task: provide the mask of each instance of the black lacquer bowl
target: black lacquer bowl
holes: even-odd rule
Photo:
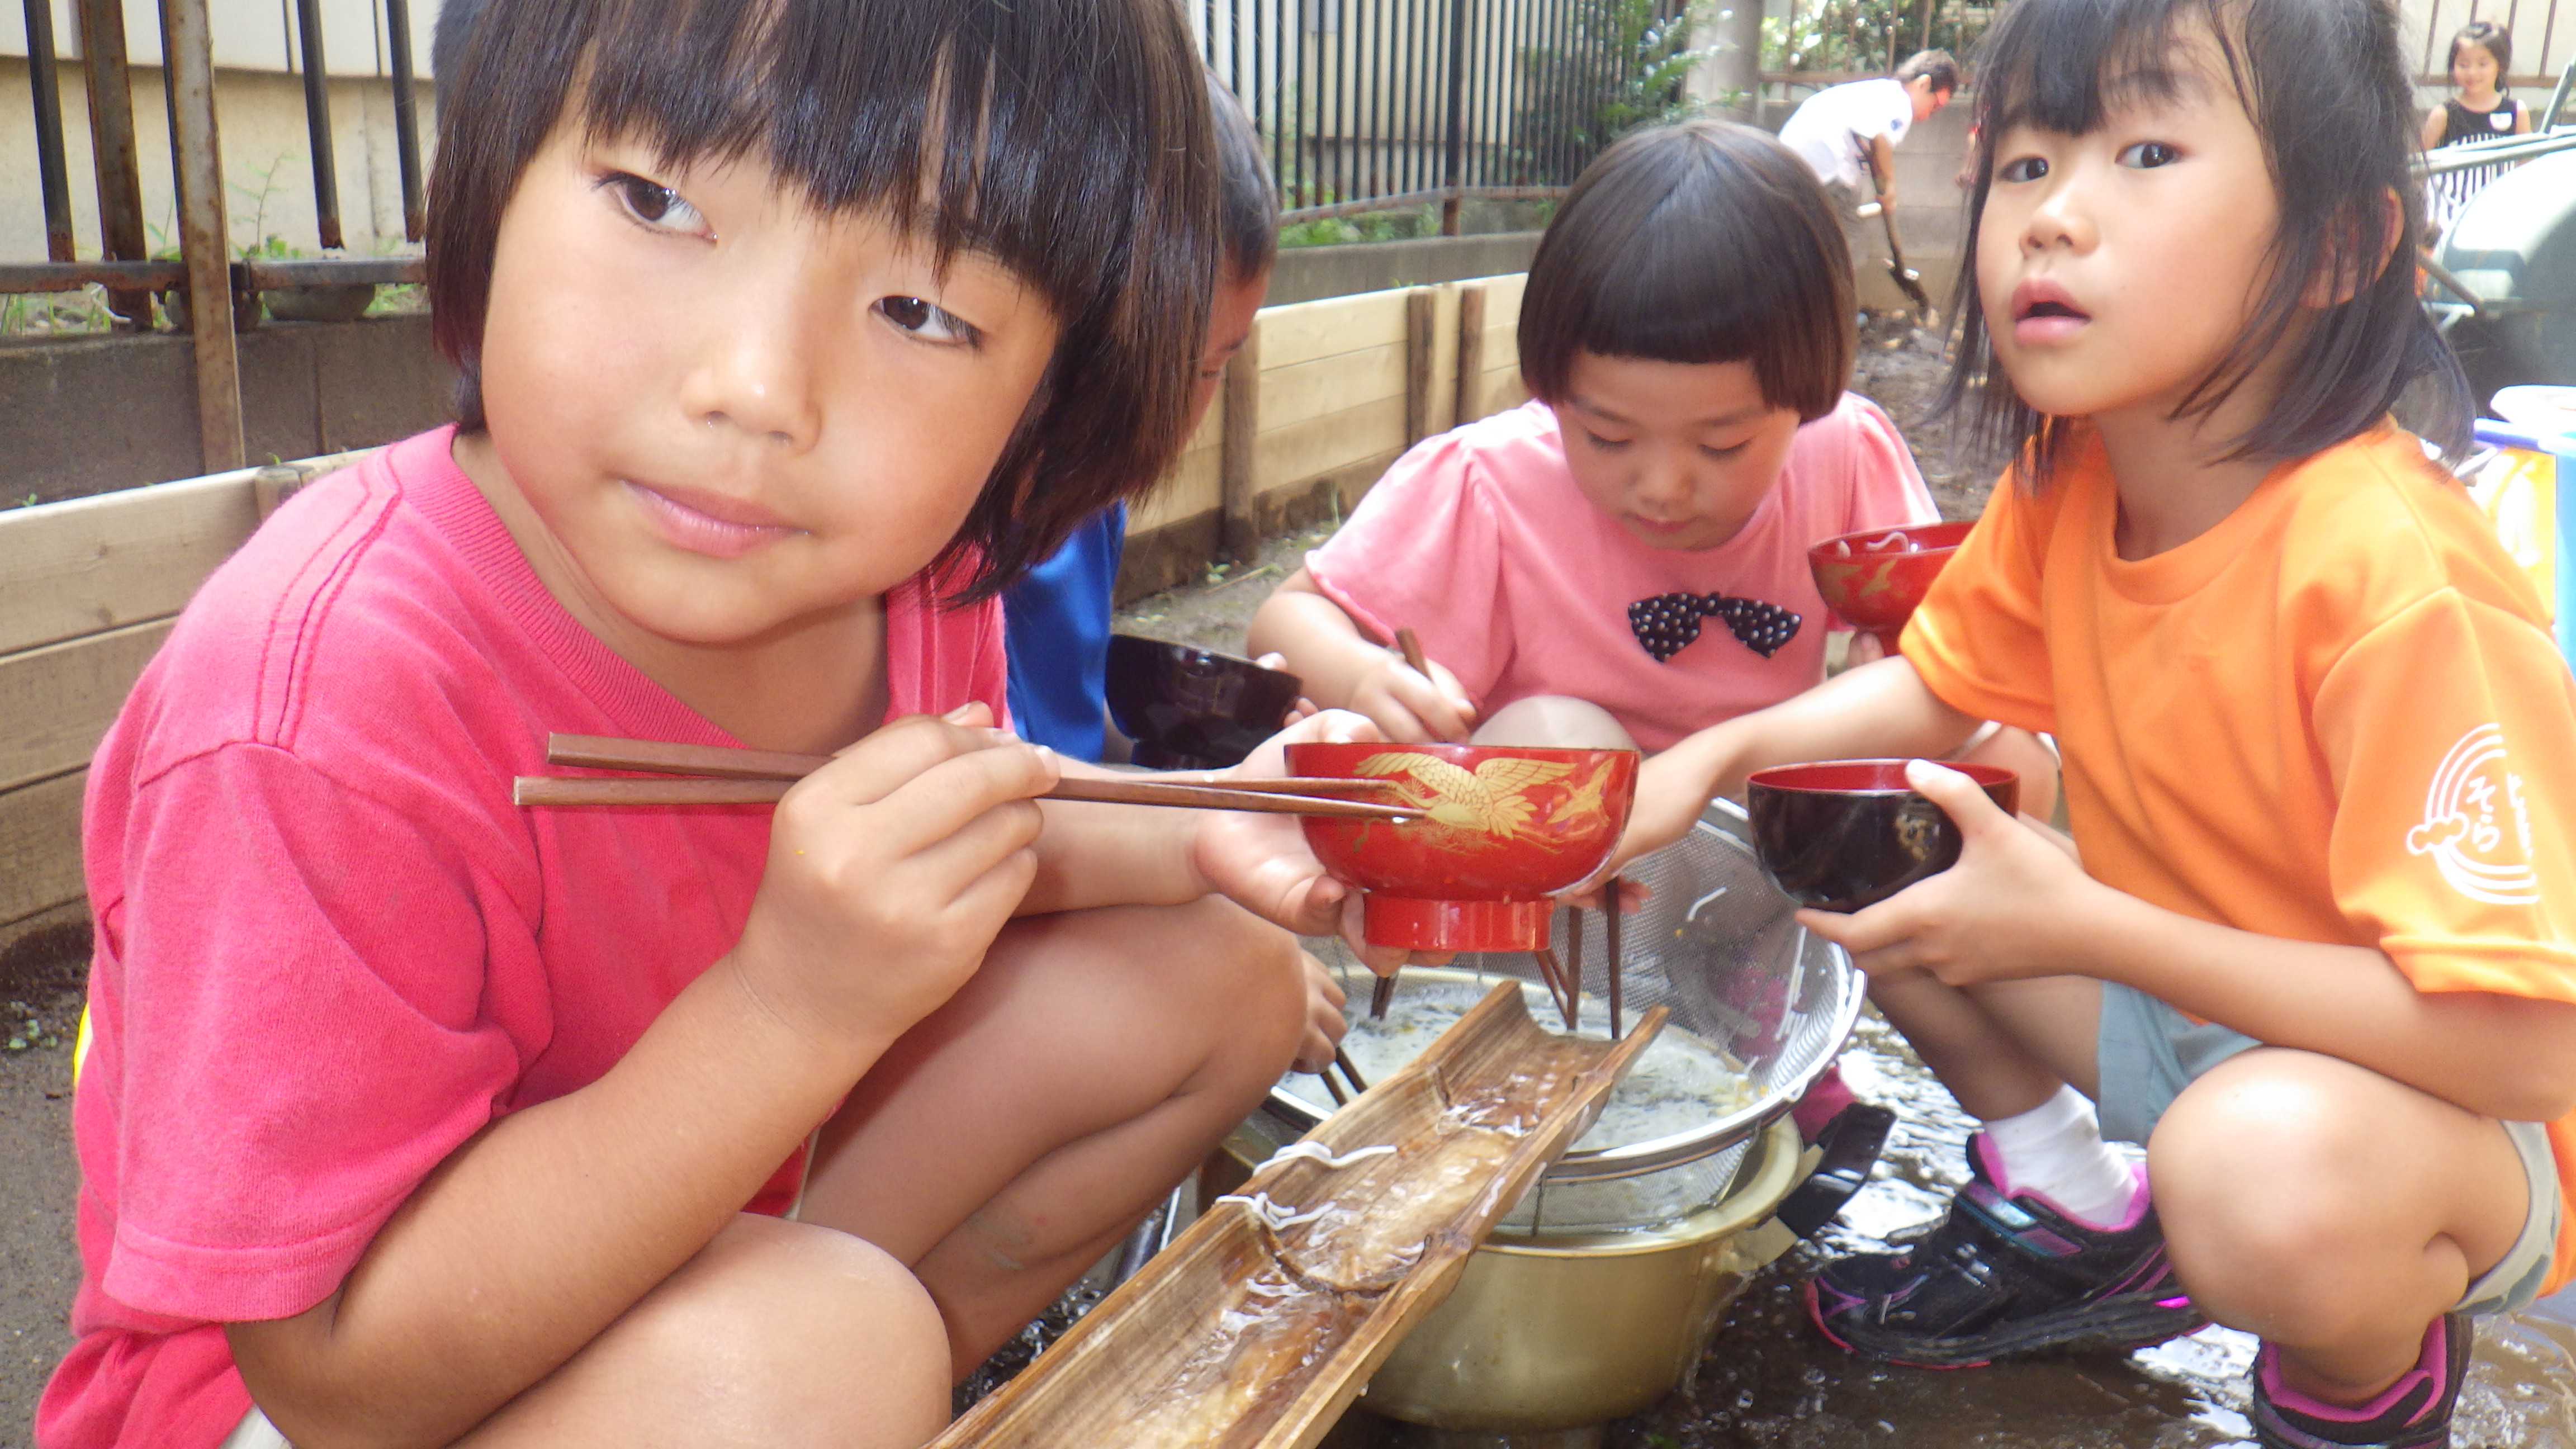
[[[1757,859],[1776,887],[1804,905],[1837,912],[1859,911],[1955,864],[1961,851],[1961,833],[1940,807],[1906,785],[1904,759],[1876,759],[1795,764],[1756,772],[1747,778],[1747,807]],[[2008,769],[1954,762],[1946,767],[1968,774],[2008,814],[2017,808],[2018,780]]]
[[[1133,763],[1155,769],[1213,769],[1234,765],[1282,727],[1283,718],[1303,691],[1298,676],[1214,651],[1126,634],[1114,634],[1109,641],[1105,685],[1106,701],[1116,728],[1136,742]]]

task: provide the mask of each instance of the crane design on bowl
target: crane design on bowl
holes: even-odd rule
[[[1307,816],[1302,823],[1310,846],[1329,869],[1366,890],[1366,934],[1371,943],[1434,950],[1527,950],[1546,944],[1552,893],[1581,882],[1609,857],[1630,812],[1639,757],[1636,752],[1426,744],[1414,745],[1313,743],[1289,745],[1289,768],[1296,776],[1382,779],[1389,787],[1375,799],[1421,812],[1402,823]]]

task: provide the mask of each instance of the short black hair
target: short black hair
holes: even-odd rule
[[[1848,380],[1854,349],[1854,300],[1846,247],[1832,205],[1807,164],[1765,132],[1728,122],[1697,120],[1637,132],[1621,139],[1583,171],[1548,227],[1529,271],[1518,326],[1520,368],[1531,394],[1553,404],[1565,400],[1576,352],[1686,363],[1750,362],[1764,401],[1811,421],[1834,410]]]
[[[427,248],[434,340],[457,370],[460,424],[482,427],[479,356],[500,219],[528,163],[560,124],[653,145],[665,163],[758,156],[821,212],[878,209],[921,237],[941,262],[972,249],[1011,270],[1047,303],[1059,329],[1053,360],[942,563],[973,561],[960,597],[987,597],[1052,552],[1076,525],[1113,501],[1151,488],[1183,445],[1217,260],[1219,187],[1212,116],[1204,74],[1179,7],[1163,0],[511,0],[484,7],[463,38],[441,116]]]
[[[1929,76],[1932,81],[1932,90],[1937,93],[1953,93],[1959,88],[1962,71],[1956,59],[1945,50],[1932,49],[1916,53],[1896,69],[1893,76],[1901,83],[1909,83],[1916,79]]]
[[[1224,259],[1232,280],[1245,281],[1268,272],[1274,265],[1278,248],[1279,213],[1273,176],[1256,129],[1239,101],[1211,69],[1207,74],[1221,174],[1220,201]]]
[[[2453,37],[2447,55],[2445,66],[2446,73],[2457,64],[2460,48],[2464,43],[2477,44],[2488,51],[2497,64],[2500,83],[2510,68],[2512,49],[2512,35],[2506,28],[2491,21],[2475,20],[2467,24]]]
[[[2044,484],[2068,435],[2067,420],[2036,413],[2023,404],[1993,355],[1974,263],[1999,140],[2016,125],[2080,136],[2102,127],[2111,108],[2135,97],[2174,97],[2190,80],[2175,60],[2175,36],[2194,21],[2205,25],[2263,142],[2280,218],[2260,296],[2239,338],[2177,406],[2176,417],[2213,412],[2280,348],[2291,348],[2280,393],[2260,420],[2230,444],[2229,460],[2280,460],[2311,455],[2377,425],[2420,378],[2419,432],[2455,455],[2467,447],[2468,391],[2457,363],[2420,305],[2406,247],[2423,229],[2422,194],[2407,165],[2417,148],[2415,98],[2399,52],[2397,15],[2386,0],[2015,0],[1981,42],[1975,168],[1961,276],[1952,309],[1961,333],[1941,406],[1966,413],[1983,440],[2011,449],[2029,487]],[[2320,287],[2352,291],[2343,303],[2310,312],[2301,301]],[[2400,225],[2388,225],[2392,202],[2403,211]]]

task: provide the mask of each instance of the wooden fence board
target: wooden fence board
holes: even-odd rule
[[[373,448],[200,477],[0,513],[0,651],[5,654],[175,614],[209,573],[256,530],[263,491],[273,499],[300,483],[352,464]]]
[[[1260,434],[1257,445],[1258,473],[1264,492],[1292,488],[1365,459],[1401,449],[1405,407],[1401,397],[1390,397]]]
[[[84,892],[80,848],[80,812],[86,769],[0,794],[0,926],[16,922],[39,912],[80,899]]]
[[[1405,344],[1397,342],[1290,366],[1263,369],[1259,413],[1262,432],[1390,398],[1403,399],[1406,389],[1407,361]]]
[[[175,622],[162,619],[0,657],[0,791],[16,788],[84,766],[141,672]]]
[[[1266,369],[1289,366],[1347,352],[1403,342],[1406,323],[1405,291],[1399,289],[1286,305],[1265,310],[1259,315],[1262,353]]]
[[[1479,416],[1488,416],[1518,406],[1529,398],[1516,364],[1486,369],[1476,392],[1480,408]]]
[[[177,613],[205,577],[248,537],[258,523],[252,471],[248,470],[25,508],[0,518],[0,653],[10,653]]]
[[[1221,505],[1221,449],[1211,446],[1187,452],[1154,490],[1129,505],[1128,535],[1133,536],[1169,523],[1218,509]]]

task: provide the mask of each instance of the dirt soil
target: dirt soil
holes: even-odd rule
[[[2246,1443],[2242,1385],[2252,1340],[2219,1328],[2141,1354],[2000,1366],[1961,1374],[1887,1369],[1840,1354],[1811,1329],[1798,1302],[1798,1286],[1818,1257],[1802,1249],[1755,1283],[1683,1387],[1649,1412],[1609,1428],[1607,1449],[2104,1449],[2203,1449]],[[77,1180],[69,1140],[71,1034],[86,966],[86,922],[66,920],[0,954],[0,1446],[28,1443],[36,1394],[69,1342],[64,1320],[78,1275],[72,1223]],[[1825,1252],[1875,1249],[1933,1215],[1963,1174],[1961,1148],[1970,1126],[1892,1032],[1870,1023],[1844,1058],[1853,1086],[1903,1114],[1879,1173],[1830,1232]],[[2459,1422],[2458,1449],[2576,1449],[2576,1293],[2532,1312],[2487,1322]],[[1923,426],[1943,370],[1935,343],[1889,322],[1864,334],[1856,388],[1882,403],[1907,434],[1946,517],[1975,517],[1999,469],[1994,460],[1964,453],[1942,429]],[[1254,565],[1212,573],[1202,585],[1152,596],[1120,612],[1119,628],[1238,652],[1253,609],[1329,530],[1275,541]],[[1421,1434],[1358,1415],[1332,1438],[1336,1449],[1416,1449]],[[1070,1315],[1059,1312],[1017,1347],[1023,1356]]]

